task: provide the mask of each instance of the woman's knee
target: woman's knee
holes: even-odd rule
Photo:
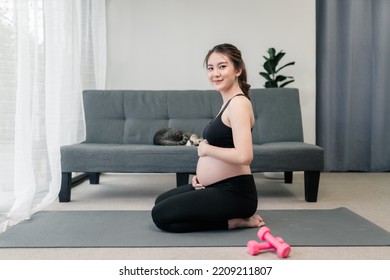
[[[162,218],[162,216],[158,208],[160,208],[155,206],[152,210],[151,213],[152,219],[155,225],[161,230],[170,232],[171,231],[170,226],[170,224]]]
[[[157,205],[153,207],[151,213],[152,219],[154,223],[157,227],[161,229],[161,227],[163,224],[160,217],[161,217],[161,216],[158,210],[158,206]]]
[[[184,193],[189,192],[194,190],[194,188],[189,184],[173,188],[169,190],[158,195],[155,201],[155,205],[166,199],[171,198]]]

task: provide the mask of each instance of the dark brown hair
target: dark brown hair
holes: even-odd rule
[[[249,98],[249,90],[251,86],[247,82],[247,75],[246,68],[244,62],[242,58],[241,52],[238,48],[231,44],[225,43],[224,44],[220,44],[213,47],[208,53],[203,63],[207,66],[209,58],[212,53],[220,53],[225,55],[230,59],[233,64],[235,69],[237,70],[241,70],[241,73],[239,77],[238,75],[238,81],[240,89],[242,90],[245,95]]]

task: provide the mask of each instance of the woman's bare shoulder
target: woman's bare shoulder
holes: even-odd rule
[[[232,99],[229,105],[230,108],[231,106],[232,111],[241,110],[245,110],[247,111],[248,109],[252,110],[252,104],[250,100],[246,96],[242,95],[239,95]]]

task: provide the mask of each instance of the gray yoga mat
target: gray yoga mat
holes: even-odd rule
[[[151,219],[150,211],[43,211],[32,216],[30,220],[17,224],[0,235],[0,248],[18,248],[101,247],[245,247],[248,240],[258,240],[257,235],[258,229],[252,228],[224,231],[218,231],[187,233],[171,233],[163,232],[156,228]],[[390,233],[344,207],[330,210],[260,210],[259,214],[264,218],[273,235],[281,237],[292,246],[390,246]]]

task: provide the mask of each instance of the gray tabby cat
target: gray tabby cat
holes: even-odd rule
[[[197,135],[190,132],[187,132],[172,128],[164,128],[156,132],[153,139],[153,143],[156,145],[177,145],[198,146],[199,144],[203,139]]]

